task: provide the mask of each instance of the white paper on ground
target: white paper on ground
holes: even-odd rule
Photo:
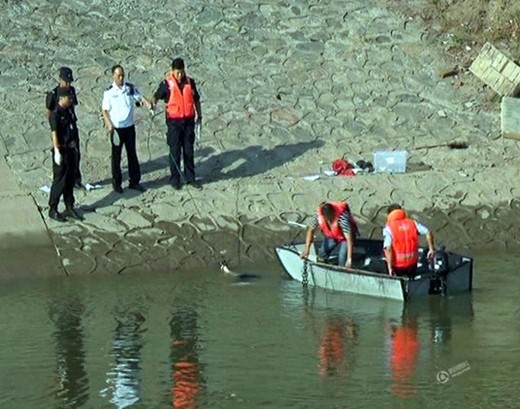
[[[48,194],[49,192],[50,194],[50,190],[51,190],[49,186],[45,185],[39,188],[39,190],[41,190],[43,192]]]
[[[97,189],[101,189],[102,187],[102,185],[96,184],[93,185],[89,183],[87,183],[86,185],[85,183],[85,188],[88,192],[89,191]]]
[[[333,170],[324,170],[323,173],[328,176],[335,176],[337,175],[335,171]]]
[[[302,179],[309,181],[314,181],[319,179],[320,177],[320,175],[308,175],[310,176],[306,176]]]

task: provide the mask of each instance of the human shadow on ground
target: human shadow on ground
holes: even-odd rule
[[[305,142],[301,142],[293,144],[278,145],[271,149],[266,149],[260,145],[254,145],[241,149],[229,150],[200,160],[196,166],[197,172],[203,180],[204,184],[212,182],[243,177],[248,177],[258,175],[283,165],[295,159],[311,149],[316,149],[323,146],[324,142],[319,140]]]
[[[258,175],[283,165],[295,159],[311,149],[317,149],[324,145],[324,141],[318,140],[302,142],[292,144],[278,145],[271,149],[267,149],[260,145],[249,146],[243,149],[228,150],[214,155],[215,150],[210,147],[203,147],[195,151],[195,166],[198,179],[201,179],[204,185],[213,182],[231,179]],[[143,193],[125,188],[124,193],[120,194],[113,191],[97,201],[81,207],[84,211],[94,211],[98,208],[109,206],[121,198],[134,197]],[[141,171],[143,175],[169,167],[168,155],[165,155],[141,164]],[[142,182],[144,186],[148,189],[158,188],[169,184],[169,175],[154,180]],[[111,177],[94,183],[102,185],[111,185]],[[123,181],[128,181],[128,173],[123,171]]]

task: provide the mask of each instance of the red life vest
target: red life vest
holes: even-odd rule
[[[166,78],[170,93],[169,99],[166,104],[166,115],[167,119],[187,119],[195,117],[195,104],[191,79],[186,77],[187,82],[184,84],[182,92],[176,80],[171,73]]]
[[[326,237],[334,240],[340,242],[345,240],[344,234],[339,224],[339,217],[344,211],[349,209],[348,203],[344,202],[330,202],[329,204],[333,206],[334,210],[334,221],[330,227],[324,217],[321,210],[321,206],[319,207],[317,212],[318,216],[318,223],[321,230]],[[349,221],[352,228],[351,230],[354,235],[357,228],[356,224],[352,216]]]
[[[402,209],[395,209],[387,217],[387,225],[392,235],[392,247],[393,259],[392,263],[394,268],[409,268],[417,265],[418,258],[419,236],[415,222],[411,219],[407,218],[405,211]]]

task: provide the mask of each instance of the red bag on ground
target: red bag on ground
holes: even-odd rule
[[[344,159],[342,157],[341,159],[337,159],[332,162],[332,169],[337,175],[348,176],[354,176],[355,174],[352,169],[352,165]]]

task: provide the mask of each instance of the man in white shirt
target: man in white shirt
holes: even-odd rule
[[[136,150],[136,143],[135,120],[134,115],[135,105],[140,106],[141,102],[145,104],[147,108],[151,108],[150,102],[143,96],[137,86],[126,81],[123,67],[115,64],[112,68],[112,84],[104,91],[102,105],[102,113],[106,128],[111,139],[112,155],[111,163],[112,175],[112,183],[114,191],[118,193],[123,193],[122,185],[121,159],[122,147],[125,146],[128,162],[129,184],[129,188],[143,192],[146,190],[140,184],[141,172]]]

